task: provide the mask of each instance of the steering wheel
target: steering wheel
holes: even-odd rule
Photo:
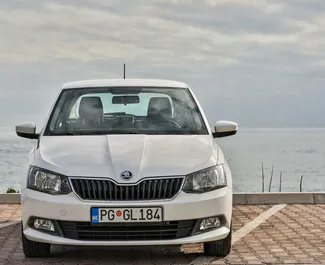
[[[181,126],[176,122],[172,120],[167,120],[167,122],[173,124],[176,128],[181,129]]]
[[[182,129],[182,127],[176,122],[170,119],[165,119],[160,121],[156,121],[153,123],[159,126],[160,124],[160,126],[164,124],[168,124],[173,126],[173,127],[178,129]]]

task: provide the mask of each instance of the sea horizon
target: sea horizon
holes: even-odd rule
[[[290,127],[283,128],[283,127],[270,128],[262,127],[247,127],[241,128],[240,125],[237,135],[223,138],[218,138],[216,141],[223,151],[226,159],[231,168],[233,175],[233,186],[234,192],[261,192],[261,170],[262,162],[265,172],[265,189],[268,190],[269,181],[271,173],[272,165],[274,168],[274,173],[271,191],[278,191],[280,187],[279,178],[281,171],[283,176],[281,187],[282,192],[292,192],[299,191],[300,181],[301,176],[303,176],[303,191],[309,192],[318,191],[325,191],[325,165],[323,161],[325,161],[325,138],[324,136],[325,128],[300,127],[296,128]],[[2,133],[0,137],[0,192],[4,192],[9,186],[20,190],[20,180],[22,168],[27,162],[28,155],[31,149],[35,144],[35,140],[24,139],[19,137],[15,134],[14,127],[2,127]]]

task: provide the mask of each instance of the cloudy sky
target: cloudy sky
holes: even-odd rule
[[[319,0],[59,0],[53,1],[41,0],[1,0],[0,5],[0,118],[1,126],[11,126],[23,121],[35,121],[41,126],[59,89],[65,82],[93,78],[122,78],[123,63],[127,63],[127,77],[143,78],[164,78],[184,81],[189,84],[201,102],[211,124],[220,119],[234,120],[244,127],[325,127],[325,0]]]

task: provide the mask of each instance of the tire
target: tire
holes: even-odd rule
[[[231,248],[232,233],[232,229],[230,229],[230,232],[226,238],[218,241],[204,243],[204,253],[209,256],[221,257],[225,257],[230,254]]]
[[[22,243],[24,255],[29,258],[33,258],[46,257],[50,255],[50,251],[51,245],[47,243],[43,243],[31,241],[27,239],[23,232],[23,227],[21,224],[21,229]]]

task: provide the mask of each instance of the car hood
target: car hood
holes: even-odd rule
[[[120,178],[123,171],[128,171],[132,172],[133,178],[127,182],[135,182],[144,177],[158,176],[185,175],[216,164],[218,157],[218,148],[213,139],[210,135],[99,135],[95,136],[42,136],[35,157],[37,166],[62,174],[69,176],[110,177],[121,183],[126,181]]]

